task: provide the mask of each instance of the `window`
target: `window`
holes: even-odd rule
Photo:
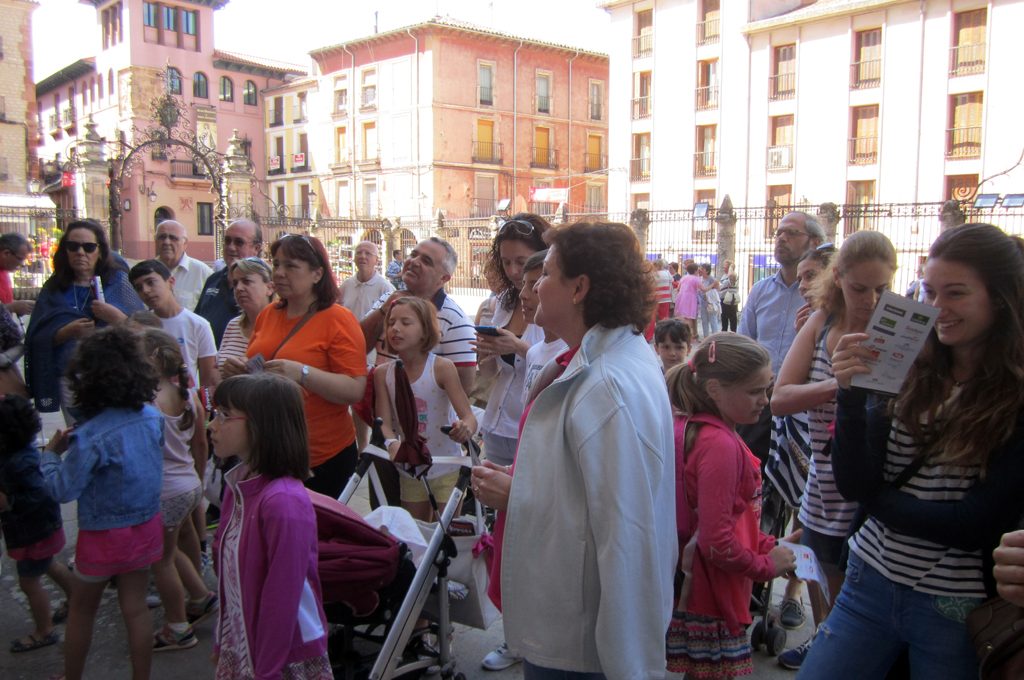
[[[589,86],[589,112],[590,120],[598,121],[602,120],[603,104],[603,82],[599,81],[590,81]]]
[[[114,75],[113,70],[109,68],[107,77],[108,85],[108,96],[112,97],[115,96]],[[180,81],[180,74],[179,79]]]
[[[337,182],[337,213],[338,217],[344,219],[352,217],[352,211],[351,198],[348,180]]]
[[[226,102],[233,102],[233,88],[234,90],[233,81],[227,76],[221,76],[220,81],[219,100]]]
[[[970,11],[957,13],[954,17],[953,42],[951,50],[950,76],[958,76],[985,72],[985,61],[987,10],[983,8]]]
[[[881,78],[881,29],[880,28],[859,31],[855,34],[854,59],[851,69],[851,89],[861,89],[879,87]]]
[[[632,147],[632,153],[630,177],[631,181],[636,182],[645,182],[650,180],[650,173],[651,165],[650,161],[651,151],[651,142],[649,133],[633,134]]]
[[[369,160],[367,161],[377,160],[379,156],[379,151],[377,141],[376,122],[364,122],[362,130],[362,160]]]
[[[278,208],[285,206],[286,202],[285,187],[279,185],[276,189],[276,201]]]
[[[770,117],[771,135],[767,156],[767,169],[771,171],[788,170],[793,167],[794,115],[783,115]]]
[[[720,0],[704,0],[702,8],[702,21],[698,23],[697,30],[697,41],[699,45],[711,44],[719,42],[720,28]]]
[[[157,7],[155,3],[149,2],[143,2],[143,22],[145,27],[157,27]]]
[[[605,168],[607,164],[602,152],[603,140],[601,135],[597,134],[587,134],[587,146],[584,161],[584,170],[587,172],[593,172]]]
[[[195,98],[208,99],[208,80],[206,75],[201,72],[196,72],[193,77],[193,95]]]
[[[369,109],[376,108],[377,102],[376,73],[376,69],[369,69],[362,72],[361,79],[361,109]]]
[[[377,185],[375,180],[364,180],[362,188],[362,204],[358,211],[359,215],[365,217],[375,217],[379,214],[378,203]]]
[[[705,189],[703,190],[696,190],[694,193],[694,204],[700,203],[702,202],[708,204],[708,214],[709,218],[714,216],[716,209],[716,191],[713,189]]]
[[[795,96],[796,84],[796,44],[774,46],[773,54],[773,70],[770,87],[769,96],[771,100],[791,99]]]
[[[643,72],[635,72],[633,78],[633,95],[632,118],[636,120],[649,118],[651,114],[651,89],[652,75],[650,71]]]
[[[981,154],[982,118],[983,94],[980,92],[953,95],[950,97],[949,126],[947,132],[946,157],[954,159],[979,158]]]
[[[101,76],[97,78],[98,94],[98,98],[101,99],[104,97],[104,84],[103,77]]]
[[[311,217],[310,204],[310,196],[309,185],[301,184],[298,186],[300,201],[300,216],[304,219],[308,219]]]
[[[851,133],[849,143],[849,150],[848,161],[850,165],[863,165],[874,164],[878,162],[878,119],[879,109],[878,105],[870,105],[851,108]]]
[[[493,175],[483,175],[477,174],[474,179],[475,190],[471,217],[490,217],[496,213],[496,208],[497,188],[496,190],[497,178]]]
[[[552,169],[556,167],[556,153],[552,146],[552,137],[550,128],[537,126],[534,130],[531,167]]]
[[[283,97],[277,96],[271,100],[271,105],[269,111],[269,126],[272,127],[283,125]]]
[[[494,68],[493,64],[478,63],[478,106],[492,106],[494,101],[493,96],[493,92]]]
[[[214,235],[213,227],[214,223],[213,214],[213,203],[205,202],[197,202],[197,231],[198,235]]]
[[[349,153],[346,127],[338,127],[335,134],[336,144],[336,153],[335,157],[336,163],[344,163],[349,161]]]
[[[600,184],[587,184],[585,198],[585,212],[596,213],[604,212],[606,209],[604,186]]]
[[[195,36],[197,33],[197,11],[182,10],[182,26],[184,34]]]
[[[790,211],[792,203],[792,184],[772,185],[767,187],[766,202],[765,240],[773,241],[781,218]],[[771,274],[775,266],[774,262],[766,266],[773,267],[772,271],[764,272],[755,272],[755,279],[759,280]]]
[[[171,31],[176,31],[177,8],[165,5],[161,7],[162,11],[162,21],[164,30]]]
[[[633,58],[639,58],[650,57],[653,53],[653,10],[648,9],[639,11],[635,13],[635,30],[633,40]]]
[[[947,200],[968,201],[973,201],[977,189],[979,184],[979,176],[976,174],[969,174],[965,175],[950,175],[945,178],[945,185],[944,196]]]
[[[696,100],[695,105],[697,110],[709,110],[718,108],[719,85],[718,80],[718,59],[698,61]]]
[[[300,133],[298,137],[298,153],[293,156],[293,171],[298,170],[305,170],[309,168],[308,134],[304,133]]]
[[[302,92],[297,94],[297,114],[293,122],[296,123],[301,123],[307,121],[307,93]]]
[[[867,181],[848,181],[847,186],[846,204],[843,210],[843,228],[844,236],[848,236],[857,231],[874,229],[874,220],[873,211],[868,207],[875,203],[875,181],[869,180]]]
[[[717,169],[715,156],[716,136],[716,125],[696,126],[696,149],[694,163],[694,177],[708,177],[717,175]]]
[[[167,67],[167,86],[169,94],[182,95],[182,80],[180,71],[173,67]]]
[[[476,139],[473,143],[473,161],[483,163],[501,163],[500,145],[496,144],[494,140],[494,121],[490,120],[482,119],[477,121],[476,126]]]
[[[347,87],[342,89],[336,89],[334,94],[335,100],[335,109],[336,113],[343,114],[347,112],[348,106],[348,91]]]
[[[257,105],[257,88],[255,84],[252,80],[246,80],[243,91],[243,101],[245,105],[250,105],[254,106]]]
[[[546,114],[550,114],[552,109],[551,104],[551,75],[546,73],[537,73],[535,81],[536,101],[536,112]]]

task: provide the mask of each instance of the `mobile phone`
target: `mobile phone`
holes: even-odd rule
[[[493,326],[481,326],[479,325],[475,327],[476,332],[481,335],[494,336],[499,336],[500,334],[497,328]]]
[[[246,363],[246,369],[249,374],[255,374],[264,372],[265,359],[262,354],[258,354],[250,358]]]

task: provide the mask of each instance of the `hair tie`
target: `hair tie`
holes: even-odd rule
[[[708,363],[711,364],[715,363],[716,359],[716,340],[712,340],[709,346],[708,353]]]
[[[697,370],[694,359],[692,358],[688,360],[687,365],[691,373],[696,374]]]

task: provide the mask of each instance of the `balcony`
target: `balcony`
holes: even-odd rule
[[[855,137],[848,140],[849,149],[848,152],[848,165],[870,165],[878,163],[878,137]]]
[[[49,116],[47,129],[50,134],[56,136],[61,134],[62,130],[60,123],[60,118],[59,114],[55,112],[50,114]]]
[[[631,158],[630,169],[630,181],[635,182],[645,182],[650,181],[650,157]]]
[[[475,163],[500,164],[502,161],[502,147],[501,143],[489,142],[480,142],[474,141],[472,144],[472,161]]]
[[[267,163],[267,172],[268,176],[279,175],[285,173],[281,156],[269,156]]]
[[[376,88],[375,84],[362,87],[361,95],[360,110],[363,111],[376,109],[377,105]]]
[[[880,86],[882,70],[881,65],[881,59],[872,59],[851,63],[851,73],[850,88],[855,90],[864,89],[875,88]]]
[[[969,159],[980,158],[981,150],[982,127],[972,127],[953,128],[947,130],[946,159]]]
[[[536,168],[557,169],[557,150],[545,147],[532,147],[531,163],[531,167]]]
[[[950,65],[949,76],[952,77],[983,73],[985,69],[985,58],[986,44],[968,44],[953,46],[950,50]]]
[[[357,159],[357,164],[361,170],[376,169],[380,169],[380,151],[378,147],[377,149],[364,149],[363,155]]]
[[[696,110],[710,110],[718,108],[719,87],[716,85],[705,86],[697,87],[695,91],[695,104]]]
[[[279,205],[274,208],[277,217],[281,219],[308,220],[312,218],[311,209],[309,205]]]
[[[653,52],[653,33],[649,32],[633,37],[633,58],[643,58],[652,56]]]
[[[584,205],[583,212],[588,214],[597,215],[607,213],[607,205],[604,203],[585,203]]]
[[[482,107],[488,107],[493,106],[494,102],[493,97],[493,87],[487,86],[477,86],[477,97],[478,105]]]
[[[63,128],[67,131],[71,131],[75,128],[77,116],[76,115],[76,109],[72,106],[69,105],[62,110],[61,115],[61,120]]]
[[[491,217],[497,213],[497,200],[492,198],[490,199],[483,199],[479,198],[472,201],[471,214],[470,216],[476,218]]]
[[[291,172],[295,173],[300,172],[307,172],[310,168],[308,161],[308,157],[306,153],[296,153],[292,155]]]
[[[637,97],[632,100],[632,119],[635,120],[648,119],[651,115],[651,96],[643,96],[641,97]]]
[[[694,153],[694,177],[714,177],[717,173],[715,155],[715,151],[705,151]]]
[[[787,171],[792,169],[793,165],[793,145],[775,145],[768,147],[766,169],[769,171]]]
[[[705,45],[719,42],[720,30],[720,20],[716,18],[696,23],[697,33],[696,39],[698,45]]]
[[[198,179],[206,179],[208,176],[203,166],[190,160],[170,160],[171,170],[171,178]]]
[[[605,169],[607,168],[607,158],[605,154],[585,153],[584,156],[584,170],[587,172],[592,172]]]
[[[796,87],[796,73],[784,73],[770,76],[769,91],[769,100],[774,101],[792,99],[795,97]]]
[[[535,100],[535,109],[537,113],[550,114],[551,112],[551,97],[548,95],[536,95]]]
[[[268,126],[271,127],[278,127],[283,125],[284,121],[283,111],[276,109],[270,112],[270,120]]]

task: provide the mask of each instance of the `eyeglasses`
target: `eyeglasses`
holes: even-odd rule
[[[535,232],[535,228],[533,224],[527,221],[519,219],[512,219],[503,222],[499,229],[498,234],[499,236],[505,233],[509,230],[513,230],[518,234],[524,236],[530,236]]]
[[[237,237],[225,236],[223,241],[226,246],[233,246],[241,248],[250,243],[255,243],[254,241],[250,241],[241,237]]]
[[[790,239],[795,238],[798,236],[809,236],[808,232],[790,228],[781,228],[776,231],[774,235],[776,239],[783,237]]]
[[[227,422],[237,420],[245,420],[246,416],[227,416],[223,410],[211,410],[211,420],[216,421],[220,426]]]
[[[95,253],[99,245],[97,242],[80,242],[71,240],[67,240],[64,244],[68,251],[74,253],[78,252],[83,249],[85,253],[90,254]]]

